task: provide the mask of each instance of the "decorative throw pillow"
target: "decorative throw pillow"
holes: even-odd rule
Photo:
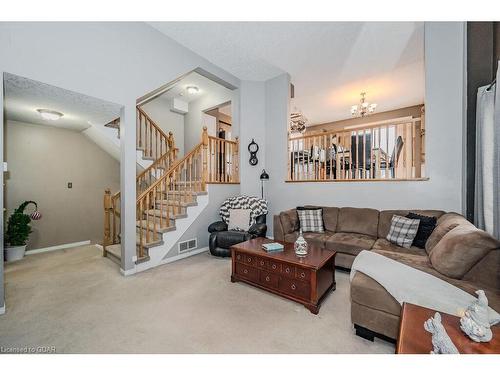
[[[421,220],[415,219],[409,219],[402,216],[397,215],[393,215],[390,230],[387,236],[387,240],[390,242],[406,248],[410,248],[417,233],[420,221]]]
[[[297,212],[299,219],[300,223],[300,227],[303,232],[311,232],[322,233],[324,232],[324,228],[322,214],[322,208],[302,207],[297,207]]]
[[[250,217],[251,209],[229,209],[229,217],[228,230],[247,231],[250,227]]]
[[[436,226],[437,221],[436,217],[425,216],[411,212],[405,217],[411,219],[416,219],[420,220],[420,221],[417,233],[413,241],[412,245],[420,248],[424,249],[428,238],[429,238]]]

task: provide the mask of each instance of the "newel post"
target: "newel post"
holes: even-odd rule
[[[208,145],[209,141],[207,127],[205,127],[207,126],[203,127],[202,136],[202,144],[203,148],[202,155],[202,191],[206,191],[206,185],[208,178]]]
[[[111,243],[111,218],[112,210],[111,191],[109,188],[105,189],[103,204],[104,204],[104,226],[103,253],[104,257],[106,254],[105,247]]]

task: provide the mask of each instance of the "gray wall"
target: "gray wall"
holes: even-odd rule
[[[167,135],[171,131],[174,136],[175,145],[179,150],[179,157],[184,156],[184,115],[170,111],[170,103],[168,99],[161,96],[143,105],[142,108]]]
[[[184,115],[185,122],[184,143],[184,148],[186,153],[192,150],[195,146],[201,142],[202,128],[202,112],[229,101],[231,101],[234,108],[235,98],[238,94],[238,91],[228,89],[220,85],[217,89],[212,90],[206,95],[204,95],[199,99],[189,102],[189,109],[188,113]],[[233,138],[239,134],[239,122],[233,111],[232,136]]]
[[[5,203],[9,215],[25,200],[35,200],[43,216],[41,220],[32,222],[33,231],[28,244],[28,250],[88,240],[94,243],[101,243],[103,238],[103,195],[105,188],[109,187],[115,192],[120,188],[120,165],[117,161],[82,134],[78,132],[39,125],[8,121],[5,130],[6,161],[8,162],[9,172],[5,181]],[[72,182],[73,188],[67,189],[67,182]]]
[[[285,183],[287,159],[287,140],[286,129],[287,125],[289,78],[286,74],[266,82],[266,166],[270,175],[269,187],[270,213],[275,214],[285,209],[305,204],[320,204],[338,206],[371,207],[379,209],[400,208],[431,208],[462,212],[463,160],[464,104],[464,42],[465,24],[461,22],[436,23],[425,23],[426,107],[426,162],[428,181],[356,182],[310,183]]]

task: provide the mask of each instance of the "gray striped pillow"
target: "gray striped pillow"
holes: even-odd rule
[[[391,223],[390,231],[386,238],[390,242],[396,244],[405,248],[410,248],[417,233],[420,221],[419,219],[410,219],[397,215],[393,215]]]
[[[322,214],[322,209],[311,209],[297,208],[297,212],[299,219],[300,223],[300,227],[303,232],[313,232],[322,233],[324,232],[324,228]]]

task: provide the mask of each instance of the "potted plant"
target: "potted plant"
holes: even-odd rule
[[[30,234],[32,232],[30,224],[31,220],[37,220],[41,218],[41,214],[37,209],[37,203],[33,201],[25,201],[15,210],[8,220],[4,239],[4,243],[6,251],[6,261],[8,262],[18,260],[23,258],[25,254],[27,242]],[[35,211],[29,215],[24,213],[24,211],[29,204],[33,204],[35,207]]]

